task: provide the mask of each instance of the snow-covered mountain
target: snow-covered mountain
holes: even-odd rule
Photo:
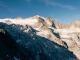
[[[24,57],[25,59],[23,59],[20,57],[22,55],[19,55],[19,57],[18,57],[14,54],[12,58],[12,60],[20,60],[18,59],[26,60],[28,58],[29,58],[28,60],[46,60],[44,59],[49,60],[71,60],[75,59],[76,60],[80,59],[80,27],[79,29],[80,25],[80,22],[78,21],[73,22],[69,24],[62,24],[58,22],[57,22],[53,19],[49,17],[47,18],[42,17],[38,15],[35,16],[27,18],[24,19],[20,17],[13,19],[10,18],[0,19],[0,32],[1,30],[0,34],[2,31],[2,29],[8,32],[11,36],[16,42],[16,45],[17,43],[19,47],[17,47],[22,50],[20,50],[23,54],[23,56],[27,56],[27,58]],[[1,37],[0,40],[3,40]],[[22,47],[25,49],[21,49]],[[7,41],[9,40],[7,39],[6,39]],[[3,46],[5,46],[4,43]],[[22,53],[18,53],[20,54],[21,54]],[[2,44],[1,42],[0,44]],[[13,52],[12,50],[11,52]]]

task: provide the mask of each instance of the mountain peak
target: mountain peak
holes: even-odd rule
[[[75,23],[80,23],[80,21],[78,20],[76,20]]]
[[[34,18],[39,17],[41,16],[38,15],[33,16]]]
[[[23,18],[19,16],[15,19],[20,20]]]
[[[41,17],[39,15],[35,15],[37,17]]]
[[[51,17],[47,17],[47,19],[53,19]]]

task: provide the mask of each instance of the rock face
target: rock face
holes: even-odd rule
[[[25,52],[25,48],[23,48],[23,47],[19,46],[19,44],[16,43],[16,41],[11,36],[8,32],[3,29],[0,29],[0,60],[19,60],[20,59],[20,60],[29,60],[30,59],[28,54],[29,54],[27,48]],[[25,53],[26,52],[26,53]],[[26,54],[27,54],[27,55]]]
[[[15,19],[1,20],[0,21],[0,42],[1,40],[0,45],[1,46],[0,53],[0,57],[1,55],[0,59],[4,60],[8,59],[6,60],[78,60],[79,57],[80,59],[80,43],[79,45],[80,36],[79,21],[73,22],[70,24],[62,24],[49,17],[47,18],[42,17],[37,15],[37,16],[32,17],[24,19],[17,19],[19,20]],[[4,37],[6,38],[3,38]]]
[[[44,59],[49,60],[63,60],[76,59],[77,60],[76,56],[74,55],[73,54],[73,53],[69,51],[65,48],[53,42],[49,41],[49,40],[42,37],[37,36],[38,40],[37,38],[35,41],[33,39],[29,37],[27,38],[30,38],[28,43],[27,41],[26,43],[28,44],[26,46],[22,46],[22,44],[20,47],[19,43],[16,42],[11,36],[8,32],[3,29],[0,29],[0,59],[3,60],[46,60]]]
[[[47,22],[50,28],[51,27],[57,28],[55,25],[55,23],[56,21],[49,17],[47,18],[46,19]]]
[[[80,28],[80,22],[78,21],[77,20],[69,24],[62,24],[53,20],[54,22],[55,27],[59,29],[65,29],[63,28],[68,29],[73,28],[77,27],[75,28]]]

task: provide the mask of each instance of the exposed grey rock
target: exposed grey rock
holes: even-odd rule
[[[46,18],[46,19],[51,25],[48,27],[52,27],[57,28],[55,24],[57,22],[54,20],[50,17]]]
[[[18,60],[20,59],[20,60],[29,60],[30,59],[28,54],[29,54],[27,48],[26,51],[24,49],[22,46],[19,46],[19,44],[16,43],[16,41],[11,37],[11,35],[6,31],[4,29],[0,29],[0,58],[1,60],[14,60],[14,57],[16,57]],[[4,32],[5,32],[5,33]],[[26,52],[26,53],[25,53]]]

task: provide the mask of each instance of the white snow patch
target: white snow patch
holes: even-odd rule
[[[47,32],[49,31],[41,31],[43,32],[39,31],[41,32],[37,32],[37,35],[47,38],[48,38],[49,33]]]
[[[59,33],[61,38],[69,38],[72,37],[68,35],[70,34],[75,33],[80,33],[80,28],[76,28],[72,29],[54,29],[54,32]]]
[[[21,20],[13,19],[0,19],[0,22],[5,22],[7,20],[11,21],[12,23],[17,24],[23,25],[27,24],[32,26],[36,24],[35,23],[39,20],[35,19],[19,19]]]
[[[9,55],[5,55],[8,57],[9,57]]]
[[[75,28],[73,29],[54,29],[54,32],[58,32],[62,34],[67,34],[71,33],[80,32],[80,28]]]
[[[64,36],[64,34],[59,36],[62,38],[70,38],[70,36],[65,34]]]
[[[14,60],[21,60],[18,58],[14,57]]]
[[[15,20],[17,21],[13,20],[12,23],[17,24],[25,25],[26,24],[33,26],[37,21],[37,19],[26,19],[22,20]]]

